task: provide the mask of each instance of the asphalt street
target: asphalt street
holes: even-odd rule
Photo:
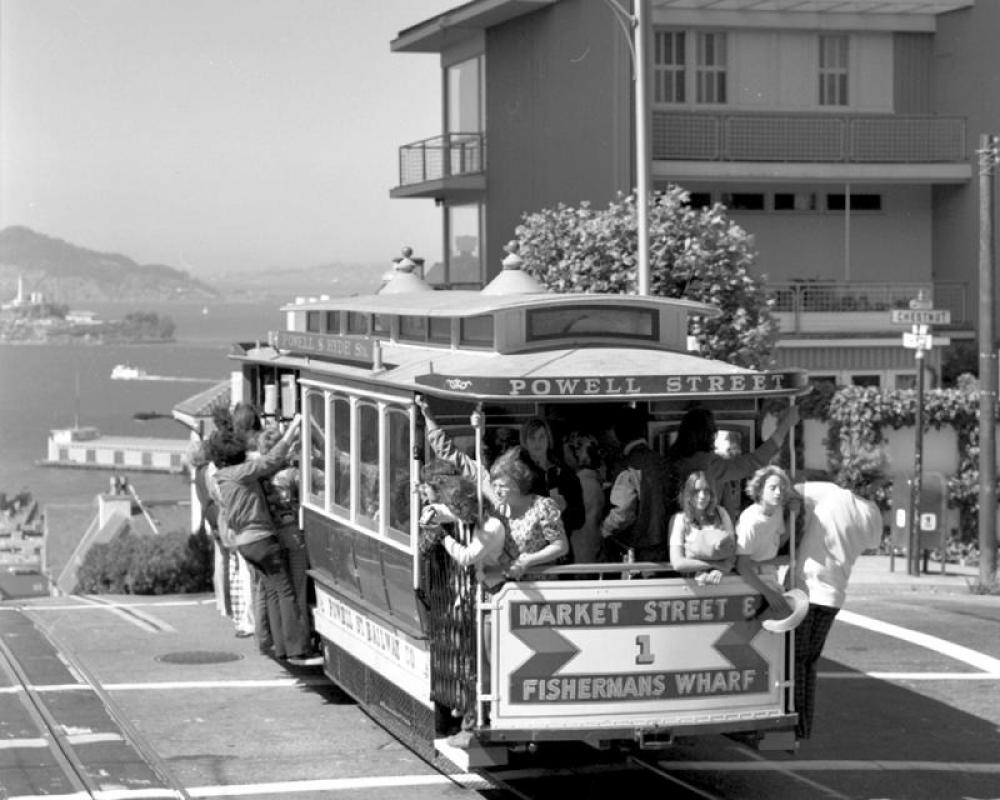
[[[834,626],[822,661],[814,735],[795,754],[759,753],[719,736],[653,753],[654,772],[602,773],[595,756],[590,756],[590,772],[562,773],[558,796],[607,797],[607,784],[640,792],[670,781],[671,797],[746,798],[891,798],[895,800],[1000,799],[1000,597],[969,593],[976,569],[948,565],[948,572],[909,577],[900,558],[893,573],[886,557],[868,556],[858,564],[846,606]],[[369,719],[315,668],[291,671],[258,653],[252,639],[236,639],[230,622],[217,613],[209,596],[46,598],[0,605],[0,631],[5,631],[4,612],[20,608],[101,683],[132,727],[141,734],[191,797],[321,798],[332,797],[402,800],[476,796],[486,785],[474,775],[443,774],[411,753]],[[553,797],[552,776],[540,767],[521,771],[519,793],[528,798]],[[68,694],[65,675],[42,691]]]

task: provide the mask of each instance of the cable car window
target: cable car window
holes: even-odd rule
[[[422,317],[406,315],[399,316],[399,339],[423,342],[427,340],[428,325],[428,321],[426,317]]]
[[[493,346],[494,341],[493,317],[489,315],[461,319],[461,344],[468,345]]]
[[[428,341],[447,344],[451,343],[451,318],[440,318],[432,317],[428,319],[429,324]]]
[[[369,332],[369,327],[370,315],[357,312],[349,312],[347,316],[347,333],[352,334],[358,334],[367,335]]]
[[[349,513],[350,501],[351,453],[350,438],[350,403],[345,397],[333,397],[331,404],[331,419],[332,431],[330,435],[333,446],[332,461],[333,465],[332,484],[332,504],[340,509],[345,515]]]
[[[373,328],[372,332],[375,334],[379,334],[388,336],[391,329],[390,316],[383,314],[376,314],[373,318]]]
[[[320,332],[320,326],[321,316],[319,311],[308,311],[306,314],[306,328],[307,332]]]
[[[327,456],[326,420],[323,393],[316,391],[310,391],[307,396],[306,413],[308,457],[305,490],[308,502],[325,509],[326,505],[326,484],[325,480]]]
[[[358,402],[359,478],[359,493],[357,515],[359,521],[377,529],[380,509],[380,490],[381,486],[379,442],[379,414],[377,405],[369,402]]]
[[[411,508],[410,473],[410,422],[409,415],[404,409],[392,408],[387,413],[389,497],[389,523],[392,533],[405,544],[409,544]]]
[[[653,341],[659,340],[658,314],[652,309],[629,308],[606,306],[575,306],[567,308],[529,310],[527,316],[527,342],[567,337],[571,338],[588,337],[602,338],[617,337]]]
[[[340,311],[327,311],[325,315],[326,329],[325,327],[326,332],[334,334],[340,334]]]

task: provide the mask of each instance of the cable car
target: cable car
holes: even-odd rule
[[[706,587],[658,562],[577,564],[545,567],[486,596],[471,574],[440,553],[422,557],[418,548],[420,466],[432,457],[417,400],[424,397],[454,443],[472,455],[490,432],[537,417],[599,429],[616,407],[629,404],[646,412],[649,443],[665,452],[682,415],[694,401],[711,408],[729,443],[748,451],[760,440],[767,401],[791,402],[807,390],[804,371],[755,371],[698,356],[688,350],[689,320],[718,313],[708,305],[663,297],[548,292],[519,269],[514,255],[497,278],[481,290],[430,290],[404,258],[392,279],[375,295],[299,300],[284,307],[285,328],[269,332],[266,342],[238,346],[230,356],[242,365],[242,397],[278,420],[303,415],[300,518],[308,548],[316,605],[310,610],[322,642],[326,675],[404,742],[427,756],[439,751],[467,767],[503,763],[511,748],[535,748],[541,742],[585,742],[596,747],[665,748],[678,736],[741,732],[770,747],[792,749],[794,722],[790,635],[766,632],[752,615],[760,596],[735,574]],[[456,755],[446,741],[461,713],[474,714],[474,745]]]

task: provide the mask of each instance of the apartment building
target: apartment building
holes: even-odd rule
[[[926,355],[932,381],[940,364],[943,340],[973,339],[977,317],[980,185],[976,153],[981,134],[1000,132],[1000,3],[989,0],[649,0],[648,69],[653,188],[677,183],[690,191],[692,204],[724,203],[733,219],[755,237],[758,271],[775,292],[782,329],[778,363],[806,367],[817,379],[904,389],[916,380],[914,350],[902,346],[903,325],[891,322],[891,310],[907,308],[915,297],[949,313],[950,324],[933,328],[936,346]],[[435,202],[441,209],[445,263],[429,271],[430,281],[456,286],[480,285],[491,279],[523,213],[563,203],[601,205],[636,186],[633,49],[630,25],[616,0],[475,0],[402,30],[390,45],[394,52],[439,55],[443,117],[440,132],[419,132],[399,150],[399,180],[392,197]]]

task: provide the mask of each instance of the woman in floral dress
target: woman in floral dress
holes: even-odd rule
[[[507,540],[501,562],[509,578],[518,579],[532,568],[558,560],[568,553],[569,547],[559,507],[551,497],[530,493],[535,473],[523,458],[520,447],[515,447],[502,454],[492,466],[490,472],[498,513],[507,526]]]

